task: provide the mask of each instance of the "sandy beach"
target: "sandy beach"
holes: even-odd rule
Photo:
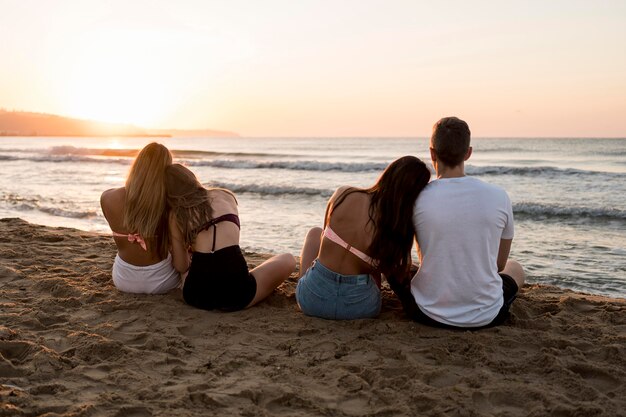
[[[179,292],[156,296],[122,294],[112,286],[110,271],[116,248],[111,237],[70,229],[39,226],[17,219],[1,219],[0,228],[0,416],[318,416],[405,416],[414,415],[459,416],[614,416],[626,414],[626,300],[587,295],[547,286],[526,285],[512,308],[512,318],[505,326],[476,332],[433,329],[406,320],[390,290],[384,290],[383,314],[376,320],[337,322],[305,317],[298,309],[294,297],[295,275],[264,302],[249,310],[233,313],[206,312],[185,305]],[[250,266],[260,263],[267,255],[247,254]]]

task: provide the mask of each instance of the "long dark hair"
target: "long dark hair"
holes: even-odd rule
[[[415,231],[413,223],[413,208],[418,195],[429,182],[431,174],[424,162],[414,156],[404,156],[391,163],[385,170],[373,186],[365,190],[355,189],[349,189],[338,198],[334,206],[339,205],[351,192],[365,192],[371,196],[369,211],[369,216],[374,228],[374,234],[367,253],[374,259],[378,261],[377,267],[385,276],[390,277],[408,273],[411,265],[411,252]]]

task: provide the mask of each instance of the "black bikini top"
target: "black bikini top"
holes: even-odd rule
[[[212,219],[199,229],[202,230],[208,230],[210,227],[222,222],[227,221],[231,222],[237,225],[238,228],[240,228],[240,221],[238,215],[231,213],[229,213]]]
[[[212,252],[216,251],[215,250],[216,238],[216,229],[215,225],[222,222],[227,221],[234,223],[240,230],[240,221],[238,215],[231,213],[229,213],[212,219],[203,226],[199,231],[208,230],[212,225],[214,228],[213,237]]]

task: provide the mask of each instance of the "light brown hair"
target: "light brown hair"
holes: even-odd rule
[[[192,245],[196,236],[202,229],[213,217],[213,211],[211,205],[211,199],[208,194],[208,190],[199,182],[193,172],[181,164],[172,164],[165,170],[165,179],[167,194],[167,205],[169,210],[174,213],[178,225],[182,233],[186,246]],[[229,190],[218,188],[209,188],[209,190],[218,189],[225,191],[232,194]]]
[[[167,231],[167,223],[165,177],[165,169],[172,164],[172,154],[165,146],[153,142],[144,147],[135,158],[128,175],[125,186],[126,192],[126,197],[124,213],[124,226],[131,233],[138,233],[146,242],[150,251],[155,251],[162,259],[167,256],[169,241]]]

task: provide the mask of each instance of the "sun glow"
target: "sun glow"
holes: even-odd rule
[[[392,7],[379,0],[347,0],[339,2],[237,2],[186,0],[178,2],[135,0],[0,1],[0,37],[10,41],[0,42],[0,108],[135,125],[141,129],[211,129],[235,131],[243,136],[402,136],[427,134],[434,120],[453,113],[471,122],[475,136],[624,136],[626,129],[626,55],[624,51],[626,2],[553,1],[494,5],[490,1],[462,2],[451,8],[448,2],[394,1]]]
[[[149,127],[158,122],[172,104],[172,98],[169,94],[171,90],[167,84],[168,66],[164,59],[160,59],[155,51],[141,47],[141,40],[134,34],[118,31],[107,33],[81,40],[75,51],[69,73],[62,84],[64,113],[75,117],[109,122],[134,124]]]
[[[123,149],[123,146],[120,138],[116,137],[114,138],[109,138],[109,140],[105,147],[108,149],[115,149],[113,150]]]

